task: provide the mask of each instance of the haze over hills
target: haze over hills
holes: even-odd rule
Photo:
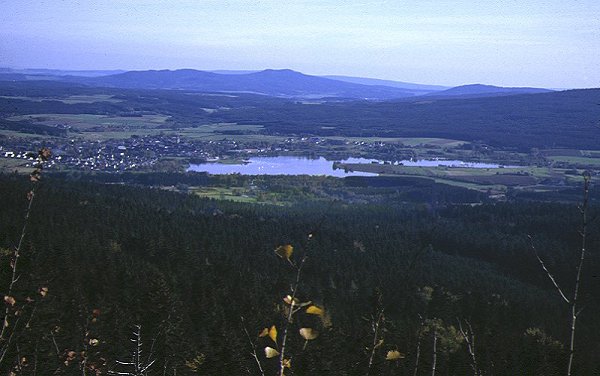
[[[507,88],[484,85],[468,85],[450,89],[446,87],[358,77],[336,76],[323,77],[303,74],[289,69],[275,70],[269,69],[261,71],[232,71],[222,70],[209,72],[191,69],[171,70],[125,71],[77,71],[34,69],[17,69],[1,68],[0,73],[0,80],[20,81],[25,80],[60,80],[92,86],[137,89],[163,89],[214,92],[252,93],[270,96],[287,98],[310,99],[382,100],[409,98],[426,95],[440,97],[466,97],[499,96],[519,94],[547,92],[551,90],[532,88]]]
[[[307,75],[287,69],[281,70],[273,70],[269,69],[259,72],[236,74],[225,74],[187,69],[171,71],[167,70],[155,71],[135,71],[112,75],[87,79],[69,78],[73,81],[100,86],[146,89],[170,89],[199,91],[240,92],[254,93],[279,97],[312,98],[323,98],[327,97],[382,100],[414,96],[413,91],[383,86],[374,86],[360,85],[314,76]]]
[[[0,74],[10,73],[15,74],[29,75],[44,76],[72,76],[91,77],[95,77],[111,75],[118,74],[126,72],[126,70],[72,70],[50,69],[27,68],[23,69],[5,68],[0,68]]]
[[[426,94],[427,96],[444,97],[479,97],[498,96],[524,94],[534,94],[552,92],[553,90],[539,88],[523,87],[500,87],[491,85],[473,84],[468,85],[464,85],[441,91]]]
[[[338,75],[326,75],[322,77],[336,80],[364,85],[386,86],[412,90],[416,93],[423,94],[436,91],[441,91],[449,89],[450,87],[438,85],[428,85],[420,84],[398,81],[359,77]]]

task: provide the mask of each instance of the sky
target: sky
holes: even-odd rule
[[[0,67],[92,70],[113,69],[133,70],[190,68],[204,70],[236,70],[291,69],[314,75],[336,74],[451,86],[479,83],[507,86],[527,86],[553,88],[600,87],[600,0],[509,0],[499,1],[477,0],[395,0],[391,1],[329,0],[66,0],[0,0]]]

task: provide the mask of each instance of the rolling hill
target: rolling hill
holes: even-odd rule
[[[451,88],[446,90],[426,94],[429,96],[442,97],[488,97],[512,95],[527,94],[534,94],[552,92],[553,90],[539,88],[525,87],[500,87],[491,85],[473,84],[468,85],[464,85]]]
[[[457,97],[468,98],[501,96],[550,92],[551,90],[525,87],[511,88],[477,84],[460,86],[452,88],[436,85],[425,85],[405,82],[346,76],[319,76],[307,75],[290,69],[254,71],[232,71],[228,70],[204,71],[191,69],[169,70],[123,71],[75,71],[40,69],[22,69],[0,68],[0,80],[9,81],[33,81],[40,80],[61,81],[84,84],[89,86],[134,89],[161,89],[206,92],[250,93],[282,98],[292,98],[310,100],[364,100],[383,101],[397,99],[405,99],[410,100],[416,97],[435,97],[439,99]]]
[[[437,92],[449,89],[451,87],[436,85],[428,85],[413,83],[398,81],[370,78],[336,75],[327,75],[322,77],[336,80],[364,85],[372,85],[393,87],[413,91],[415,95],[423,95],[428,93]]]
[[[361,85],[314,76],[307,75],[291,70],[271,70],[242,74],[224,74],[188,69],[171,71],[167,70],[153,71],[134,71],[113,75],[92,78],[70,77],[69,80],[95,86],[143,89],[167,89],[209,92],[221,92],[252,93],[278,97],[315,99],[324,98],[339,98],[381,100],[410,97],[414,95],[413,91],[384,86]]]

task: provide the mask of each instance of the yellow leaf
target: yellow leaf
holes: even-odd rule
[[[95,338],[93,338],[89,340],[89,344],[93,346],[97,346],[99,344],[99,340]]]
[[[278,333],[275,325],[273,325],[269,330],[268,334],[271,339],[275,342],[277,342],[277,333]]]
[[[299,331],[301,336],[306,340],[312,340],[318,337],[319,333],[319,332],[314,330],[311,328],[301,328]]]
[[[282,363],[285,368],[291,368],[291,359],[283,359]]]
[[[269,333],[269,329],[268,328],[264,328],[259,334],[258,336],[262,338],[262,337],[266,337]]]
[[[289,260],[293,253],[293,246],[288,244],[289,245],[284,245],[280,246],[275,249],[275,253],[280,257]]]
[[[15,298],[11,296],[6,295],[5,297],[4,295],[4,301],[8,304],[12,306],[14,306],[16,302]]]
[[[374,349],[376,349],[383,345],[384,341],[383,339],[380,339],[376,345],[375,344]]]
[[[264,350],[265,352],[265,356],[268,358],[272,358],[278,356],[280,353],[275,349],[267,346]]]
[[[313,305],[311,305],[306,309],[306,313],[308,314],[312,314],[322,316],[324,313],[323,309]]]
[[[386,360],[390,361],[402,359],[406,356],[405,355],[396,350],[391,350],[389,351],[388,351],[386,356]]]

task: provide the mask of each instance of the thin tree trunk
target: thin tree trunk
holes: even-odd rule
[[[464,330],[460,319],[457,319],[460,332],[467,345],[467,349],[469,354],[471,358],[471,367],[473,370],[475,376],[481,376],[481,372],[479,369],[476,358],[475,347],[475,335],[471,325],[469,321],[465,320],[466,325],[467,323],[467,331]]]
[[[530,235],[531,247],[539,263],[553,284],[563,300],[570,306],[571,310],[570,340],[569,349],[569,357],[566,376],[571,376],[572,374],[575,350],[575,344],[576,324],[578,316],[581,312],[577,307],[581,277],[586,251],[587,231],[588,223],[587,212],[589,204],[589,191],[591,176],[585,172],[584,177],[584,189],[583,202],[579,207],[582,218],[582,224],[580,233],[581,239],[581,247],[574,288],[571,299],[568,298],[546,266],[534,245]]]
[[[292,318],[294,311],[294,304],[300,281],[301,273],[303,266],[307,258],[308,257],[304,256],[301,261],[297,269],[296,279],[292,290],[291,301],[282,339],[281,349],[280,358],[279,356],[280,367],[279,376],[284,376],[285,367],[286,367],[285,357],[286,344],[288,331]]]
[[[424,318],[419,315],[421,319],[421,321],[417,337],[416,353],[415,358],[415,364],[414,369],[413,376],[417,376],[420,360],[420,356],[421,348],[420,348],[422,332],[423,332],[423,328],[425,324],[425,322]]]
[[[374,333],[372,348],[371,353],[369,360],[366,376],[369,376],[370,372],[373,362],[375,352],[379,344],[379,330],[381,322],[383,318],[383,310],[381,310],[378,314],[376,320],[373,325],[373,329]]]
[[[431,376],[435,376],[436,371],[437,359],[437,331],[434,327],[433,337],[434,341],[433,342],[433,354],[432,371]]]
[[[585,258],[586,252],[587,229],[588,223],[587,216],[587,212],[589,200],[589,192],[590,178],[587,174],[584,178],[584,195],[583,202],[580,208],[582,219],[582,226],[580,234],[581,236],[581,245],[580,258],[577,270],[575,285],[572,299],[571,300],[571,331],[569,351],[569,359],[567,371],[567,376],[571,376],[572,372],[573,362],[575,350],[575,344],[576,322],[580,311],[577,310],[578,297],[581,278],[581,274]]]

